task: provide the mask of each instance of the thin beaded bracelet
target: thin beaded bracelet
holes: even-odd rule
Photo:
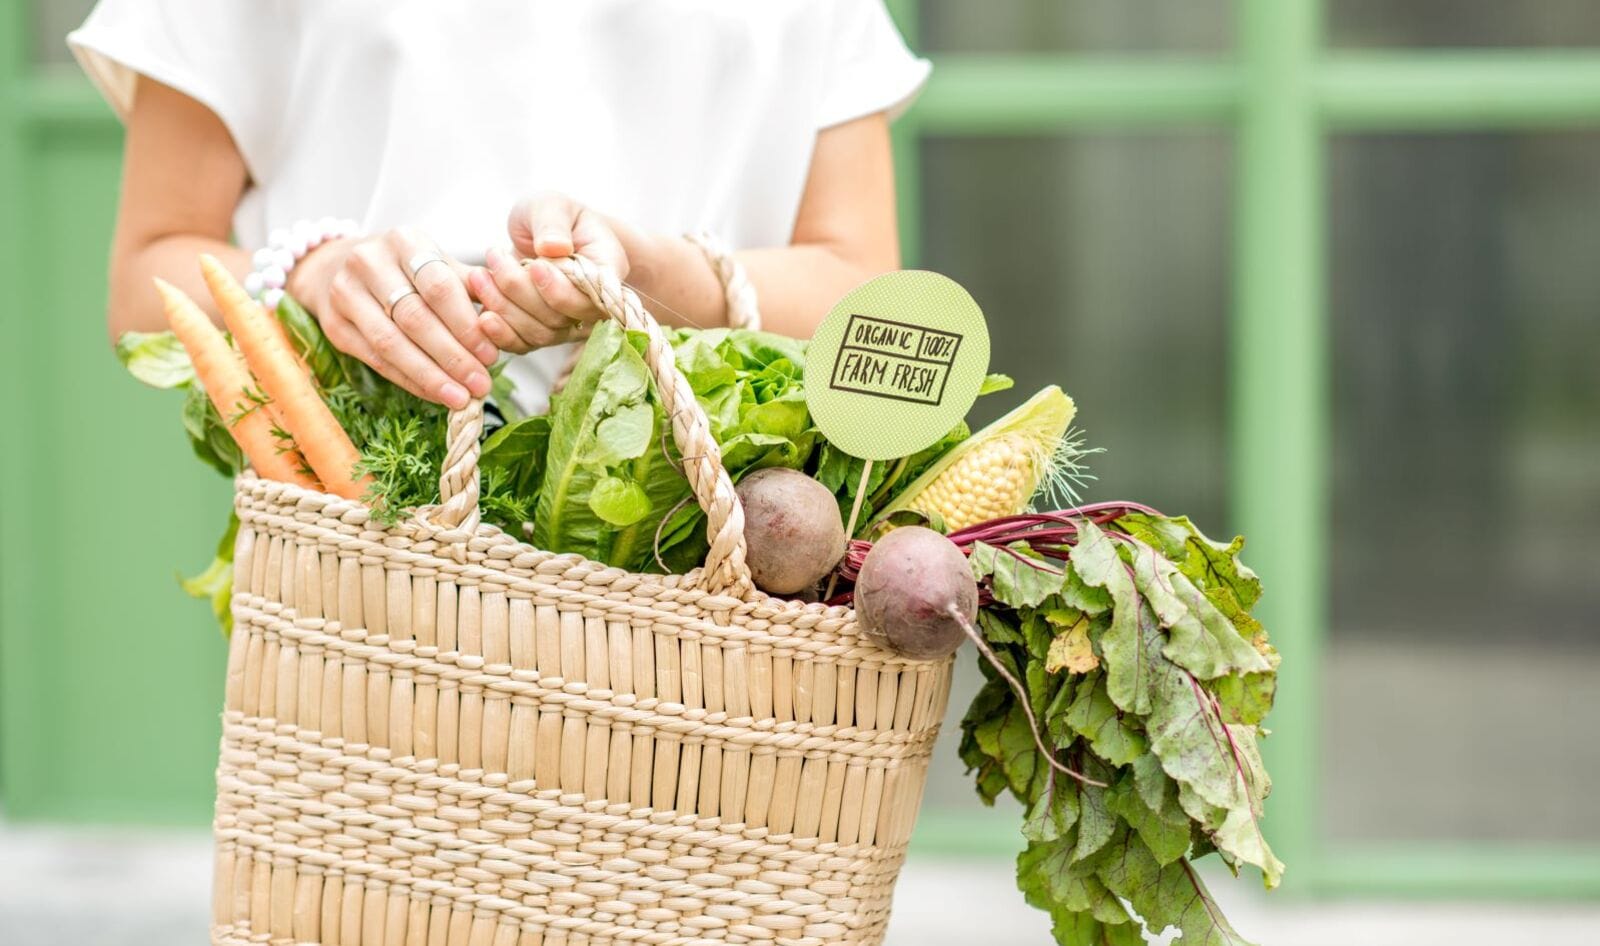
[[[252,257],[252,272],[245,277],[244,286],[248,294],[274,309],[283,296],[289,271],[313,249],[327,242],[359,235],[361,231],[358,222],[347,218],[322,217],[314,220],[300,220],[290,227],[273,229],[269,234],[266,245],[255,251]]]

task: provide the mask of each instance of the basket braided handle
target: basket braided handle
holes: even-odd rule
[[[693,495],[707,516],[708,554],[701,578],[707,590],[742,595],[752,587],[746,560],[743,509],[721,460],[720,449],[711,434],[707,418],[686,378],[677,367],[673,352],[659,324],[613,270],[578,255],[553,262],[601,310],[625,328],[647,334],[644,358],[658,388]],[[441,478],[441,504],[429,512],[433,523],[470,534],[479,524],[479,439],[483,424],[483,403],[477,398],[464,409],[449,413],[447,453]],[[457,535],[439,537],[444,541],[463,539]]]
[[[704,231],[686,234],[685,238],[702,252],[723,287],[727,310],[727,323],[730,328],[758,329],[762,327],[756,292],[743,266],[738,262],[729,246],[713,234]]]

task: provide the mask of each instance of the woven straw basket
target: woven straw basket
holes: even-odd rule
[[[908,662],[863,637],[849,609],[780,601],[753,590],[744,560],[743,515],[706,423],[660,329],[614,274],[575,257],[561,269],[611,317],[648,335],[647,356],[695,497],[708,516],[707,565],[685,577],[631,574],[580,558],[539,551],[477,520],[477,465],[482,403],[451,415],[441,504],[383,531],[362,504],[244,474],[237,481],[236,575],[217,799],[213,942],[371,946],[519,946],[880,943],[949,687],[951,661]]]

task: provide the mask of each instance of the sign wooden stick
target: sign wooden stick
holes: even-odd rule
[[[873,467],[874,461],[866,459],[845,530],[847,544],[853,537],[870,480],[870,474]],[[823,598],[825,602],[833,597],[838,575],[837,569],[831,576]]]

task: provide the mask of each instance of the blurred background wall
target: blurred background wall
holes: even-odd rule
[[[1268,588],[1267,617],[1286,659],[1269,758],[1278,782],[1267,824],[1297,890],[1600,895],[1600,811],[1590,789],[1600,774],[1600,286],[1600,5],[1590,0],[906,0],[890,3],[915,47],[937,62],[929,92],[897,129],[908,264],[941,270],[970,287],[991,319],[995,368],[1015,375],[1023,392],[1057,381],[1077,398],[1099,477],[1086,499],[1131,498],[1193,516],[1214,535],[1245,531]],[[229,487],[185,457],[175,402],[126,379],[103,342],[104,263],[116,193],[120,128],[73,67],[61,39],[90,0],[12,0],[0,15],[0,283],[7,340],[0,348],[0,395],[8,406],[0,481],[0,801],[12,821],[204,824],[208,820],[223,650],[204,607],[179,595],[172,574],[204,566]],[[982,809],[948,745],[942,748],[918,845],[928,851],[1005,857],[1016,845],[1015,811]],[[958,714],[976,679],[969,666],[952,702]]]

